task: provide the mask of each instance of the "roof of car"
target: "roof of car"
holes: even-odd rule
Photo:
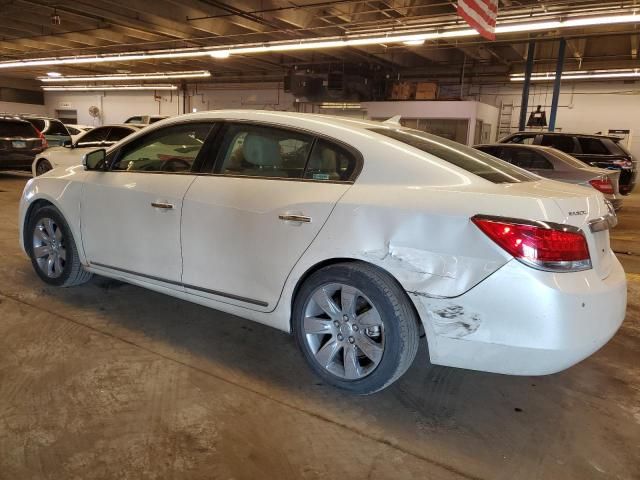
[[[620,137],[615,136],[611,135],[595,134],[582,133],[560,132],[545,132],[520,131],[509,135],[510,136],[527,134],[525,135],[548,135],[559,136],[584,137],[601,138],[605,138],[615,140],[620,140]]]
[[[17,116],[2,115],[1,117],[0,115],[0,120],[5,121],[10,121],[17,122],[28,123],[28,121],[21,118]]]

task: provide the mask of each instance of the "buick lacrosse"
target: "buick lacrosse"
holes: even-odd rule
[[[569,367],[595,352],[615,334],[626,314],[626,283],[623,269],[609,246],[609,231],[617,219],[599,191],[547,180],[474,149],[397,124],[362,121],[319,115],[258,111],[220,111],[191,114],[160,121],[110,147],[85,154],[82,165],[54,170],[27,182],[20,204],[21,243],[39,277],[48,284],[67,287],[86,282],[94,274],[115,278],[291,332],[312,369],[327,383],[361,394],[375,393],[398,379],[413,362],[421,336],[425,336],[431,363],[515,375],[546,375]]]

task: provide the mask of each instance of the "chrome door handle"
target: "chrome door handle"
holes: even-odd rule
[[[153,202],[151,204],[152,207],[160,209],[166,209],[166,210],[175,208],[174,207],[174,205],[169,203]]]
[[[293,222],[306,223],[310,223],[312,219],[310,217],[302,215],[290,214],[282,214],[278,216],[280,220]]]

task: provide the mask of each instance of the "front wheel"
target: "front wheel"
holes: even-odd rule
[[[38,161],[36,165],[36,176],[39,176],[51,170],[52,170],[52,166],[48,160],[44,159]]]
[[[59,210],[51,205],[38,209],[29,220],[25,237],[25,243],[34,268],[39,277],[47,284],[58,286],[75,286],[86,282],[93,276],[82,268],[77,249],[70,229]]]
[[[374,266],[358,262],[332,265],[315,272],[304,282],[295,299],[293,311],[293,329],[298,344],[309,365],[321,378],[331,385],[360,394],[370,394],[385,388],[398,379],[409,367],[415,358],[419,341],[418,320],[407,295],[392,277]]]

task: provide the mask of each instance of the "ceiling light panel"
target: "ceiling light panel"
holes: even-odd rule
[[[206,78],[211,76],[210,71],[203,71],[162,72],[138,74],[90,75],[70,76],[59,76],[54,78],[48,77],[38,77],[38,80],[45,82],[82,82],[105,81],[121,81],[138,80],[142,81],[149,80],[179,79],[190,78]]]
[[[45,91],[103,91],[124,91],[128,90],[133,91],[150,90],[148,91],[171,90],[176,90],[179,88],[175,85],[57,85],[53,86],[44,86],[41,88]]]

